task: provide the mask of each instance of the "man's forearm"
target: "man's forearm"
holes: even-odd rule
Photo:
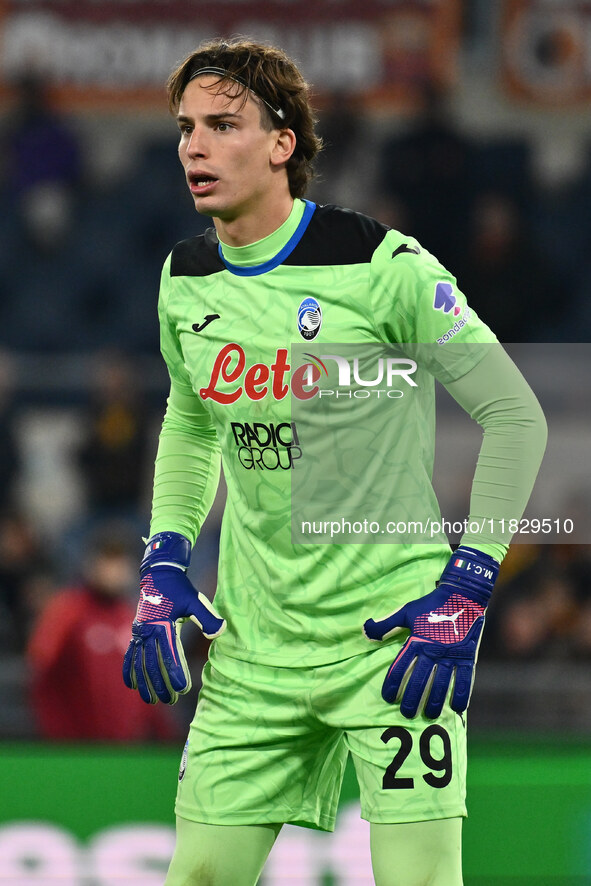
[[[206,414],[197,412],[192,406],[190,397],[172,388],[160,436],[155,466],[152,512],[150,535],[164,531],[180,532],[193,544],[214,501],[220,477],[220,449],[215,430]]]
[[[517,368],[500,345],[491,345],[487,354],[477,366],[460,379],[445,386],[451,395],[485,430],[473,481],[470,502],[470,530],[461,539],[461,544],[479,549],[501,561],[511,540],[510,522],[521,517],[527,504],[544,454],[547,438],[547,427],[543,412],[533,392]]]

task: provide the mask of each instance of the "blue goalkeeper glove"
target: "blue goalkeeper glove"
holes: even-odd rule
[[[173,532],[162,532],[153,536],[148,542],[140,568],[140,598],[135,619],[132,625],[132,637],[123,662],[123,680],[129,688],[138,690],[145,703],[155,704],[158,700],[170,704],[176,703],[179,694],[184,694],[191,689],[191,678],[180,639],[180,627],[188,618],[198,624],[208,640],[220,636],[227,624],[213,608],[208,599],[194,588],[185,573],[190,561],[191,544],[183,535]]]
[[[411,634],[390,668],[383,683],[382,696],[386,702],[393,703],[400,699],[400,711],[406,718],[413,718],[422,708],[426,718],[434,719],[440,716],[452,680],[451,708],[460,715],[468,708],[474,675],[474,671],[486,610],[499,569],[499,563],[488,555],[468,547],[459,547],[451,557],[435,590],[420,599],[409,602],[389,616],[378,621],[370,619],[364,623],[364,632],[370,640],[381,640],[392,637],[407,628]]]

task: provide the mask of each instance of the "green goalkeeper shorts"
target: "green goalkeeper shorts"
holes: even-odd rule
[[[351,752],[359,784],[362,817],[375,823],[400,823],[465,816],[466,735],[464,721],[446,705],[439,720],[405,719],[397,706],[384,703],[380,690],[386,673],[401,644],[392,642],[371,648],[367,653],[334,664],[303,668],[284,668],[237,660],[215,653],[215,664],[207,662],[196,712],[182,757],[175,813],[181,817],[198,822],[222,825],[289,823],[333,831],[346,760]]]

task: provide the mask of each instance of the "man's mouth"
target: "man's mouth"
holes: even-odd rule
[[[201,194],[208,193],[218,181],[218,179],[205,173],[198,172],[196,173],[190,173],[188,177],[189,185],[190,189],[193,194]]]

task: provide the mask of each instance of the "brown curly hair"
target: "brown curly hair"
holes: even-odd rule
[[[237,78],[239,82],[220,76],[221,91],[232,99],[241,95],[247,101],[249,89],[260,99],[261,125],[266,129],[292,129],[296,137],[296,147],[286,166],[291,197],[302,197],[314,175],[313,161],[323,145],[315,130],[317,119],[311,106],[309,87],[295,63],[279,48],[245,39],[237,38],[231,41],[215,40],[204,42],[184,60],[171,74],[167,82],[169,106],[172,113],[177,113],[186,86],[198,70],[204,67],[217,67]],[[283,111],[280,117],[275,110]]]

